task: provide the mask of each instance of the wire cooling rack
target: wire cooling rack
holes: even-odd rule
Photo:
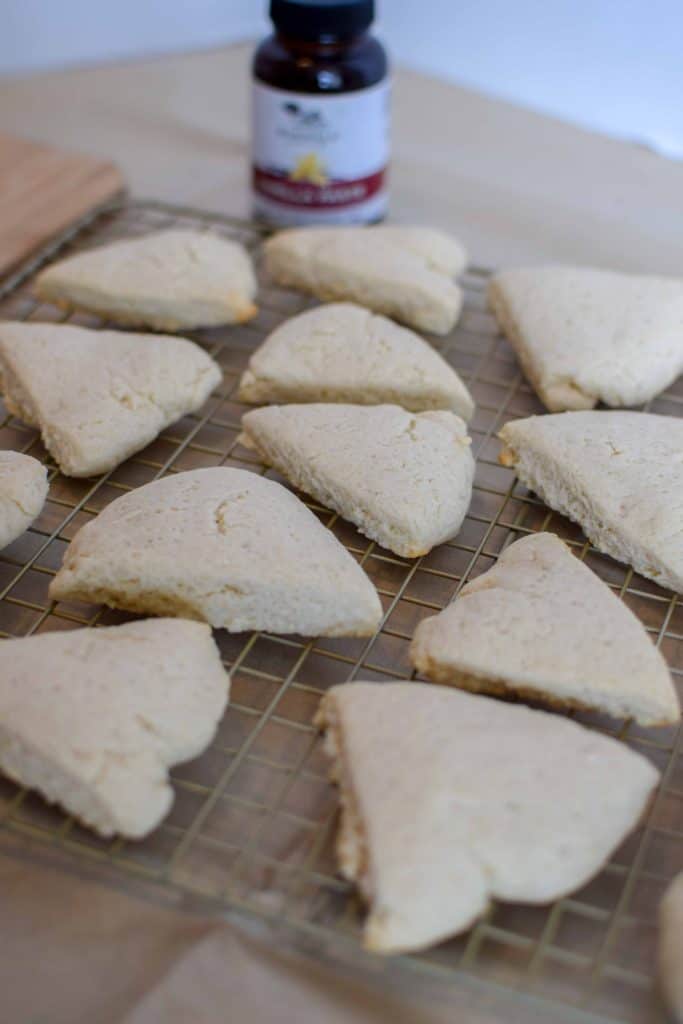
[[[385,613],[381,629],[371,639],[313,640],[257,634],[214,634],[233,679],[231,702],[214,743],[202,757],[174,771],[176,798],[171,814],[146,842],[101,841],[70,818],[6,780],[0,781],[0,849],[16,835],[70,852],[80,865],[106,863],[120,876],[134,876],[204,898],[224,911],[237,909],[314,937],[334,956],[358,942],[363,912],[351,890],[336,874],[333,844],[338,796],[326,778],[327,765],[311,721],[322,694],[333,684],[355,679],[386,680],[412,678],[407,648],[418,621],[444,607],[466,581],[491,567],[500,551],[515,538],[538,530],[555,530],[607,582],[639,617],[663,651],[679,686],[683,663],[683,608],[674,596],[592,549],[577,528],[545,507],[498,464],[496,433],[506,420],[542,411],[485,305],[486,271],[473,269],[464,277],[465,309],[456,331],[433,342],[465,379],[478,405],[470,428],[477,467],[471,509],[457,538],[418,560],[404,560],[366,540],[347,523],[315,504],[308,505],[361,562],[380,592]],[[677,729],[648,730],[595,715],[576,714],[581,721],[616,735],[651,759],[663,775],[661,785],[642,824],[595,880],[573,895],[546,908],[496,904],[468,934],[400,963],[485,993],[505,993],[511,1006],[540,1009],[542,1019],[551,1020],[560,1008],[565,1020],[649,1022],[663,1019],[653,980],[657,905],[667,883],[683,865],[683,761]],[[237,440],[244,407],[235,400],[236,384],[253,348],[282,320],[312,305],[305,297],[261,283],[258,318],[244,326],[193,333],[223,368],[225,381],[200,412],[173,425],[143,451],[100,479],[72,480],[61,475],[41,445],[37,432],[1,410],[0,446],[30,453],[49,465],[50,495],[41,517],[26,534],[0,553],[0,635],[15,636],[123,621],[128,617],[99,607],[48,601],[47,588],[73,535],[111,500],[165,474],[206,466],[231,465],[270,475]],[[172,225],[211,230],[244,242],[259,262],[260,228],[199,211],[137,201],[106,209],[65,233],[0,288],[0,318],[63,322],[63,313],[30,297],[31,274],[52,257]],[[683,411],[683,380],[651,404],[652,411],[679,416]],[[68,322],[101,327],[99,319],[75,314]]]

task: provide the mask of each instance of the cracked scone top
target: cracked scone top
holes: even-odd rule
[[[296,496],[279,484],[247,471],[219,466],[175,474],[143,486],[115,500],[76,534],[49,589],[51,599],[95,601],[136,612],[196,618],[237,633],[248,630],[335,636],[373,634],[383,613],[376,590],[356,561]]]
[[[523,695],[555,705],[594,708],[622,718],[634,717],[642,725],[662,725],[677,722],[680,716],[679,702],[665,661],[630,608],[552,533],[542,533],[522,538],[506,548],[492,568],[468,582],[453,602],[437,615],[420,621],[411,646],[411,660],[417,669],[433,681],[450,684],[472,691]]]
[[[337,853],[343,875],[358,884],[370,908],[363,935],[366,947],[376,952],[393,953],[422,949],[468,928],[485,910],[491,898],[542,905],[574,891],[596,874],[629,831],[636,825],[659,776],[649,760],[619,742],[558,715],[425,683],[357,683],[334,686],[323,699],[315,722],[327,732],[326,749],[333,761],[333,777],[339,782],[342,807]]]
[[[0,648],[0,770],[21,784],[39,791],[48,801],[58,803],[104,837],[117,833],[137,839],[151,831],[167,813],[174,799],[167,772],[170,766],[196,757],[210,744],[227,702],[230,681],[207,625],[176,620],[142,620],[115,627],[75,630],[1,641]]]
[[[38,460],[26,455],[12,451],[0,451],[0,550],[22,535],[40,513],[48,493],[47,470]]]
[[[368,405],[394,403],[408,410],[449,409],[469,421],[474,411],[473,400],[455,370],[420,336],[388,319],[351,303],[330,303],[305,312],[288,320],[276,329],[252,355],[240,383],[239,400],[256,403],[321,402],[344,402]]]
[[[679,418],[627,411],[587,411],[538,416],[508,422],[498,434],[504,444],[499,461],[514,468],[520,480],[542,498],[547,505],[579,523],[595,547],[663,586],[683,593],[683,420]]]
[[[457,533],[470,505],[474,466],[467,429],[462,419],[445,410],[412,414],[394,405],[364,406],[340,404],[313,404],[263,407],[243,415],[244,442],[253,445],[263,457],[296,486],[355,524],[362,533],[403,557],[418,557]]]
[[[488,300],[504,333],[513,345],[527,376],[547,408],[554,412],[592,408],[600,401],[612,407],[636,405],[647,401],[668,387],[683,370],[683,279],[627,274],[598,269],[561,266],[544,266],[506,270],[493,276],[488,287]]]
[[[40,429],[43,442],[65,475],[80,477],[106,472],[151,442],[167,426],[188,413],[199,409],[222,378],[220,367],[201,347],[184,338],[91,330],[70,325],[7,322],[0,324],[0,371],[2,388],[8,409],[29,424]]]
[[[98,314],[126,326],[143,326],[164,331],[174,331],[244,322],[256,315],[256,281],[250,257],[244,248],[236,242],[203,232],[174,229],[153,233],[137,239],[117,241],[58,261],[39,274],[34,285],[35,294],[41,299],[68,309],[74,308]]]
[[[455,326],[462,307],[462,293],[453,278],[466,266],[466,253],[457,241],[442,232],[427,228],[383,225],[369,227],[301,228],[282,231],[268,240],[264,247],[267,271],[278,284],[300,289],[324,300],[349,300],[422,330],[445,335]]]

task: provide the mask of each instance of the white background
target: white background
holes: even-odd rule
[[[614,135],[637,140],[683,158],[683,0],[408,0],[378,0],[381,34],[396,61]],[[0,72],[13,74],[48,68],[219,46],[231,41],[257,37],[268,29],[265,0],[0,0]]]

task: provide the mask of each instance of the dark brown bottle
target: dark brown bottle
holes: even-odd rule
[[[388,61],[383,47],[368,31],[374,17],[374,0],[271,0],[270,15],[276,31],[259,45],[253,59],[252,134],[252,190],[254,215],[276,224],[367,223],[381,219],[387,211],[387,170],[389,151],[389,92]]]

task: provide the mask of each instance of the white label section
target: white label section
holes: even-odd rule
[[[386,173],[389,151],[389,81],[385,81],[375,86],[339,96],[294,93],[276,89],[254,82],[252,112],[252,184],[257,211],[279,220],[296,220],[300,213],[306,222],[356,220],[381,215],[386,205]]]

